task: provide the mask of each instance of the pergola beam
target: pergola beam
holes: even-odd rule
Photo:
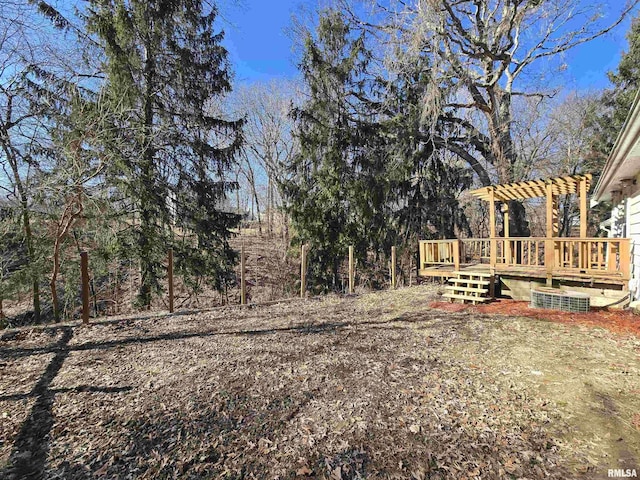
[[[473,196],[489,202],[489,189],[493,189],[493,195],[494,201],[524,200],[525,199],[545,197],[547,194],[547,184],[551,185],[552,194],[555,196],[575,193],[579,193],[580,189],[586,187],[587,192],[589,190],[591,181],[591,174],[586,174],[552,178],[546,181],[542,180],[532,180],[499,185],[477,189],[470,192]]]

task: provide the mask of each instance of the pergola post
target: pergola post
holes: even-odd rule
[[[510,239],[509,222],[509,203],[505,202],[502,207],[503,215],[503,226],[505,242],[504,244],[505,252],[505,264],[510,264],[512,260],[512,252]]]
[[[584,240],[587,236],[587,229],[588,225],[587,216],[587,182],[586,178],[581,178],[579,186],[580,221],[580,238]],[[582,241],[580,244],[579,262],[582,269],[588,269],[589,255],[588,244]]]
[[[553,240],[555,227],[554,229],[555,220],[554,215],[555,199],[553,193],[552,185],[549,181],[545,186],[546,194],[545,196],[546,200],[546,229],[545,252],[545,262],[547,282],[547,286],[552,287],[552,274],[554,267],[555,254],[554,251],[555,244]]]
[[[587,238],[587,225],[588,227],[587,218],[587,182],[586,177],[580,180],[579,188],[580,210],[580,238]]]
[[[497,252],[496,229],[495,206],[495,193],[493,187],[489,187],[489,212],[490,234],[490,264],[493,269],[497,262]]]
[[[553,220],[552,225],[553,233],[552,237],[559,237],[559,212],[560,204],[558,195],[554,195],[553,200]]]
[[[531,180],[483,187],[472,191],[472,195],[489,203],[490,241],[490,265],[493,276],[496,272],[496,266],[503,263],[507,270],[513,265],[524,265],[523,257],[526,251],[527,266],[535,267],[536,271],[543,268],[545,273],[536,274],[541,276],[546,274],[548,284],[552,285],[552,275],[560,268],[576,269],[575,254],[575,241],[558,241],[559,229],[558,200],[560,195],[577,194],[580,200],[580,232],[581,238],[577,243],[582,246],[579,251],[581,269],[589,268],[592,254],[592,242],[587,241],[587,195],[592,179],[591,173],[552,178],[547,180]],[[523,200],[532,198],[545,198],[546,214],[546,233],[544,244],[544,260],[538,260],[539,248],[539,241],[511,241],[509,227],[509,202]],[[496,238],[496,217],[495,212],[496,202],[503,202],[504,238]]]
[[[495,206],[495,192],[493,187],[489,187],[489,209],[490,231],[490,268],[491,278],[490,276],[489,294],[491,298],[495,298],[495,269],[497,261],[497,250],[496,229]]]

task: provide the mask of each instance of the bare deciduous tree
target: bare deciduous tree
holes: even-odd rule
[[[591,138],[593,133],[589,126],[589,121],[598,100],[594,94],[580,94],[572,92],[550,112],[547,128],[548,134],[552,141],[552,147],[546,157],[548,161],[543,166],[547,168],[547,174],[562,175],[570,175],[589,172],[585,170],[585,162],[591,151]],[[568,236],[578,216],[578,211],[574,195],[567,195],[561,200],[559,235]]]
[[[32,2],[1,0],[0,6],[0,189],[18,212],[25,241],[26,254],[32,286],[34,316],[37,322],[40,316],[40,278],[44,267],[38,251],[33,219],[34,207],[42,211],[36,197],[41,194],[43,172],[50,171],[56,163],[57,154],[52,134],[57,124],[65,114],[74,89],[85,81],[90,81],[98,75],[88,72],[89,66],[81,56],[83,51],[76,43],[66,41],[66,32],[73,31],[74,37],[82,33],[78,27],[47,2]],[[55,236],[57,246],[60,231],[69,230],[63,226],[68,222],[63,221]],[[68,212],[63,208],[62,218],[67,218]],[[54,295],[54,311],[57,311],[56,299]],[[65,5],[72,11],[72,5]],[[55,294],[55,285],[51,285]]]
[[[32,228],[31,207],[30,177],[36,165],[35,152],[42,148],[40,133],[43,125],[44,110],[48,107],[33,101],[33,66],[38,62],[37,53],[41,44],[39,33],[41,26],[34,22],[32,18],[33,10],[22,2],[4,1],[0,4],[0,145],[1,150],[0,161],[2,172],[0,187],[19,211],[25,240],[27,257],[31,271],[34,315],[37,322],[40,317],[40,290],[38,272],[36,266],[36,247]]]
[[[240,87],[234,99],[236,110],[246,117],[244,132],[246,141],[242,153],[242,172],[250,186],[258,214],[259,226],[261,230],[260,203],[259,198],[260,184],[262,183],[266,190],[267,231],[273,233],[274,211],[281,206],[282,198],[279,187],[284,179],[285,167],[296,152],[296,142],[291,134],[292,122],[290,114],[300,88],[295,82],[273,80],[267,83],[256,83]]]
[[[362,26],[386,35],[384,41],[393,47],[389,51],[396,58],[398,50],[428,57],[431,63],[429,92],[425,99],[424,119],[439,119],[444,122],[450,135],[446,138],[435,136],[435,141],[455,153],[467,162],[483,185],[521,180],[526,169],[518,165],[525,159],[520,157],[514,138],[513,102],[517,97],[534,98],[553,94],[549,78],[544,73],[562,68],[562,53],[611,31],[640,1],[629,0],[612,10],[611,3],[595,4],[586,0],[422,0],[393,2],[375,2],[371,21],[359,20]],[[522,205],[514,201],[511,205],[514,235],[528,235],[528,230]],[[614,19],[603,19],[603,12],[616,11]],[[350,9],[354,18],[362,17]]]

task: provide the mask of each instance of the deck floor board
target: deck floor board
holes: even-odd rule
[[[552,279],[559,280],[600,283],[607,284],[625,285],[627,283],[619,274],[608,272],[598,272],[588,271],[582,272],[573,270],[558,268],[552,272]],[[424,277],[435,277],[450,278],[456,276],[455,272],[462,272],[469,271],[481,273],[490,273],[491,270],[490,265],[483,263],[472,263],[468,264],[462,264],[457,268],[452,264],[445,265],[429,266],[419,269],[418,275]],[[495,271],[496,275],[523,277],[543,280],[547,278],[546,268],[543,266],[539,267],[525,266],[511,266],[497,265]]]

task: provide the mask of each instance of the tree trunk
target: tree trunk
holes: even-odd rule
[[[239,170],[236,175],[236,183],[238,183],[238,186],[236,190],[236,206],[237,214],[240,214],[241,210],[240,203],[240,196],[239,177]]]
[[[495,161],[495,165],[498,175],[499,183],[503,184],[521,180],[515,170],[517,166],[517,156],[511,132],[512,115],[511,110],[511,94],[496,87],[490,94],[492,110],[486,115],[489,122],[489,130],[491,141],[491,151]],[[526,217],[526,211],[521,201],[511,200],[509,204],[511,230],[510,235],[514,237],[529,237],[531,232]]]
[[[262,223],[261,219],[259,201],[256,185],[254,172],[249,161],[246,159],[247,169],[245,176],[248,181],[251,188],[252,198],[252,217],[255,217],[254,208],[255,206],[255,212],[257,212],[258,228],[258,232],[260,236],[262,233]]]
[[[141,283],[138,298],[139,302],[142,307],[150,308],[151,302],[153,279],[153,262],[151,249],[153,248],[150,237],[154,228],[154,221],[150,203],[152,201],[150,191],[153,187],[154,181],[153,167],[154,153],[152,145],[152,132],[154,120],[153,99],[154,67],[151,54],[152,47],[148,41],[145,46],[146,52],[144,71],[145,90],[144,99],[143,140],[144,149],[142,153],[141,172],[141,183],[144,190],[140,203],[140,225],[139,240],[141,267]]]
[[[283,236],[284,244],[287,245],[289,244],[289,218],[285,208],[283,208],[284,213],[283,216]]]
[[[526,211],[522,202],[518,201],[509,201],[510,234],[513,237],[529,237],[531,234],[529,223],[526,218]]]
[[[152,288],[152,274],[153,263],[151,251],[152,247],[150,239],[151,231],[153,227],[153,221],[152,214],[146,200],[140,201],[140,229],[138,242],[140,250],[140,267],[141,281],[138,299],[142,307],[149,307],[151,302]],[[146,171],[143,178],[151,181],[150,169],[150,165],[145,165]]]
[[[340,278],[339,271],[340,263],[339,261],[336,257],[333,262],[333,291],[337,290],[338,286],[340,283]]]
[[[252,184],[252,188],[253,192],[254,202],[257,214],[258,224],[258,229],[260,236],[262,233],[262,222],[261,218],[259,200],[256,188],[254,184]]]
[[[562,202],[563,206],[561,222],[558,235],[560,237],[569,237],[571,234],[571,195],[566,195]]]
[[[272,176],[270,176],[271,199],[272,203],[271,208],[272,221],[271,219],[272,224],[272,228],[275,232],[276,213],[276,192],[275,181],[274,181]]]
[[[25,234],[25,239],[28,261],[32,268],[31,272],[32,282],[33,299],[34,319],[37,324],[41,319],[41,310],[39,281],[37,268],[35,268],[36,262],[34,241],[30,221],[30,217],[27,194],[19,173],[17,161],[12,151],[5,145],[3,145],[6,156],[12,172],[20,200],[22,221]]]
[[[59,238],[56,238],[54,245],[53,264],[53,268],[50,285],[52,298],[54,321],[59,324],[60,320],[60,313],[58,297],[57,292],[57,277],[59,272],[60,266],[59,254],[60,246]]]
[[[114,273],[114,281],[113,285],[114,285],[112,297],[113,299],[113,307],[112,309],[113,315],[117,315],[118,311],[118,271],[119,265],[117,257],[116,259],[116,267]]]
[[[272,180],[271,175],[268,176],[267,195],[267,219],[268,231],[270,237],[273,233],[273,212],[272,214],[273,203]]]
[[[83,209],[81,198],[81,189],[78,188],[77,196],[72,199],[71,203],[67,204],[59,222],[56,227],[53,255],[53,266],[51,280],[50,284],[52,297],[54,319],[57,324],[60,320],[60,311],[57,290],[57,279],[60,269],[61,262],[60,259],[60,249],[75,221],[82,213]],[[73,209],[77,206],[77,210]]]
[[[36,262],[35,255],[35,250],[28,209],[25,197],[23,208],[23,218],[28,257],[32,266],[35,266]],[[39,284],[38,271],[35,267],[32,272],[34,319],[36,323],[40,323],[41,317],[40,291]]]

